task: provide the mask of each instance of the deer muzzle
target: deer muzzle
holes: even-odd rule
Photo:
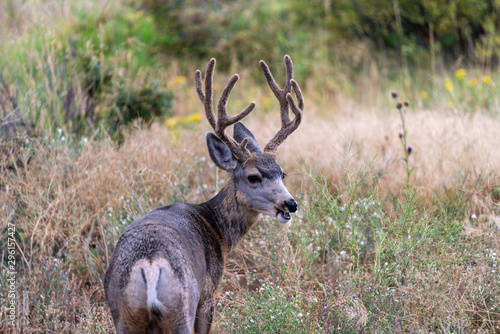
[[[276,217],[279,222],[283,223],[287,223],[291,221],[292,219],[291,213],[293,213],[297,211],[298,205],[296,201],[293,198],[288,200],[284,201],[282,206],[276,208],[277,212]]]

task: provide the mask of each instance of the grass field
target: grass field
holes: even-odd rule
[[[497,88],[500,83],[499,71],[459,66],[432,73],[424,69],[407,69],[391,80],[383,73],[394,66],[372,54],[359,61],[366,64],[361,77],[350,80],[349,70],[319,58],[314,72],[298,71],[296,79],[302,87],[306,105],[303,123],[278,150],[278,157],[288,175],[287,186],[300,205],[292,223],[285,226],[264,216],[232,254],[218,294],[213,333],[500,333],[500,123]],[[102,280],[118,237],[131,222],[157,207],[178,201],[198,203],[213,197],[228,179],[210,160],[204,138],[209,129],[194,89],[194,71],[208,62],[155,58],[151,66],[138,36],[148,30],[148,17],[115,1],[88,1],[86,17],[74,2],[10,1],[0,7],[0,41],[9,47],[1,50],[0,108],[2,123],[0,142],[0,200],[2,267],[0,282],[0,333],[110,333],[114,327],[104,296]],[[90,33],[80,25],[97,11],[108,17],[121,16],[142,22],[125,44],[108,52],[102,44],[96,51],[80,40],[70,45],[89,52],[79,59],[101,60],[97,82],[104,84],[109,69],[110,82],[88,102],[88,92],[77,83],[89,78],[60,36],[77,31],[80,39]],[[105,131],[106,119],[93,118],[93,125],[68,116],[68,111],[111,113],[122,91],[135,92],[142,86],[153,87],[152,99],[168,99],[163,87],[174,95],[173,107],[149,126],[137,119],[117,137]],[[258,106],[245,123],[263,145],[279,127],[278,105],[261,75],[252,68],[233,68],[242,76],[228,104],[233,115],[254,99]],[[216,97],[232,73],[215,70]],[[390,91],[399,90],[399,101],[410,101],[399,112]],[[281,76],[283,67],[282,58],[269,62],[272,70]],[[362,44],[348,47],[355,58],[366,50]],[[311,61],[290,54],[298,69]],[[101,23],[98,39],[103,43],[108,26]],[[16,304],[13,318],[9,305]]]

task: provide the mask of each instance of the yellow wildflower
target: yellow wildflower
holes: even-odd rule
[[[468,83],[468,87],[471,88],[476,87],[479,82],[477,78],[473,78],[469,80]]]
[[[170,118],[165,121],[165,123],[168,128],[172,128],[176,126],[178,122],[177,118],[175,117],[171,118]]]
[[[455,71],[455,75],[458,80],[463,80],[466,75],[467,75],[467,71],[463,68],[461,68]]]
[[[201,121],[202,119],[202,118],[201,114],[197,113],[196,113],[194,114],[193,114],[187,117],[190,124],[191,123],[196,123]]]
[[[201,116],[199,113],[195,113],[197,114],[194,114],[184,117],[180,119],[180,123],[184,124],[182,125],[187,125],[192,123],[196,123],[200,121],[201,121]]]
[[[491,82],[491,80],[489,76],[483,76],[482,79],[484,83],[484,84],[489,85]]]
[[[424,90],[423,89],[420,93],[420,96],[422,100],[426,100],[428,97],[428,93]]]
[[[184,126],[195,123],[200,122],[202,118],[202,114],[196,113],[191,115],[183,117],[173,117],[166,120],[165,123],[166,126],[171,129],[175,128],[179,126],[183,127]]]
[[[186,81],[186,77],[184,76],[178,76],[174,78],[175,85],[176,84],[184,84]]]
[[[446,79],[445,82],[445,88],[448,92],[452,92],[454,87],[453,88],[453,84],[450,79]]]

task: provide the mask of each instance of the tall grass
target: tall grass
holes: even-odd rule
[[[283,332],[314,333],[404,332],[483,333],[500,331],[500,283],[498,255],[500,251],[500,161],[496,90],[498,72],[484,73],[475,68],[439,73],[433,77],[423,68],[404,77],[385,75],[398,69],[390,59],[368,53],[366,43],[339,46],[340,57],[332,61],[320,48],[315,59],[292,58],[300,69],[295,75],[307,99],[303,124],[277,152],[289,176],[287,185],[300,204],[293,223],[283,226],[265,216],[231,255],[218,298],[214,333],[271,333]],[[154,39],[140,40],[148,29],[147,14],[114,2],[87,1],[84,11],[72,2],[32,1],[25,8],[13,0],[7,3],[8,13],[0,11],[1,40],[14,47],[0,51],[3,81],[0,85],[1,134],[0,143],[0,220],[15,225],[16,313],[15,327],[9,325],[6,309],[0,312],[0,332],[110,333],[113,326],[103,293],[102,278],[115,245],[125,227],[151,209],[177,201],[202,202],[217,193],[229,178],[209,160],[202,135],[210,128],[200,115],[200,106],[191,79],[195,69],[205,65],[178,59],[164,63],[160,56],[147,65]],[[73,105],[79,112],[85,111],[87,92],[84,87],[86,73],[71,54],[64,38],[77,31],[79,49],[112,73],[107,87],[95,101],[104,110],[113,110],[120,88],[130,88],[124,96],[136,94],[156,80],[174,94],[176,101],[167,117],[149,127],[136,118],[123,134],[120,147],[105,127],[96,125],[90,132],[74,133],[71,122],[67,122],[65,99],[70,83],[75,87]],[[263,145],[280,128],[276,101],[255,69],[237,69],[242,77],[231,98],[230,109],[240,110],[254,99],[258,106],[246,123]],[[399,134],[402,128],[400,115],[388,93],[396,88],[411,103],[404,115],[406,147],[412,145],[411,155],[402,152]],[[6,288],[9,275],[7,245],[9,230],[4,226],[1,236],[2,261],[0,303],[5,306],[9,299]],[[141,23],[128,43],[105,47],[106,29],[125,31],[128,20]],[[220,91],[230,74],[218,70],[214,89]],[[103,23],[98,30],[83,24],[83,18],[100,17]],[[268,62],[274,71],[282,71],[282,60]],[[361,63],[361,75],[352,74]]]

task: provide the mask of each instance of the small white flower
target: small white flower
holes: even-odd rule
[[[61,141],[65,141],[66,137],[65,139],[65,136],[62,136],[61,139]]]
[[[476,214],[472,214],[471,217],[472,220],[478,219],[477,218]]]
[[[303,315],[303,314],[299,312],[297,315],[297,317],[302,317]]]
[[[63,130],[61,129],[63,128],[58,128],[57,130],[59,134],[61,134]]]

